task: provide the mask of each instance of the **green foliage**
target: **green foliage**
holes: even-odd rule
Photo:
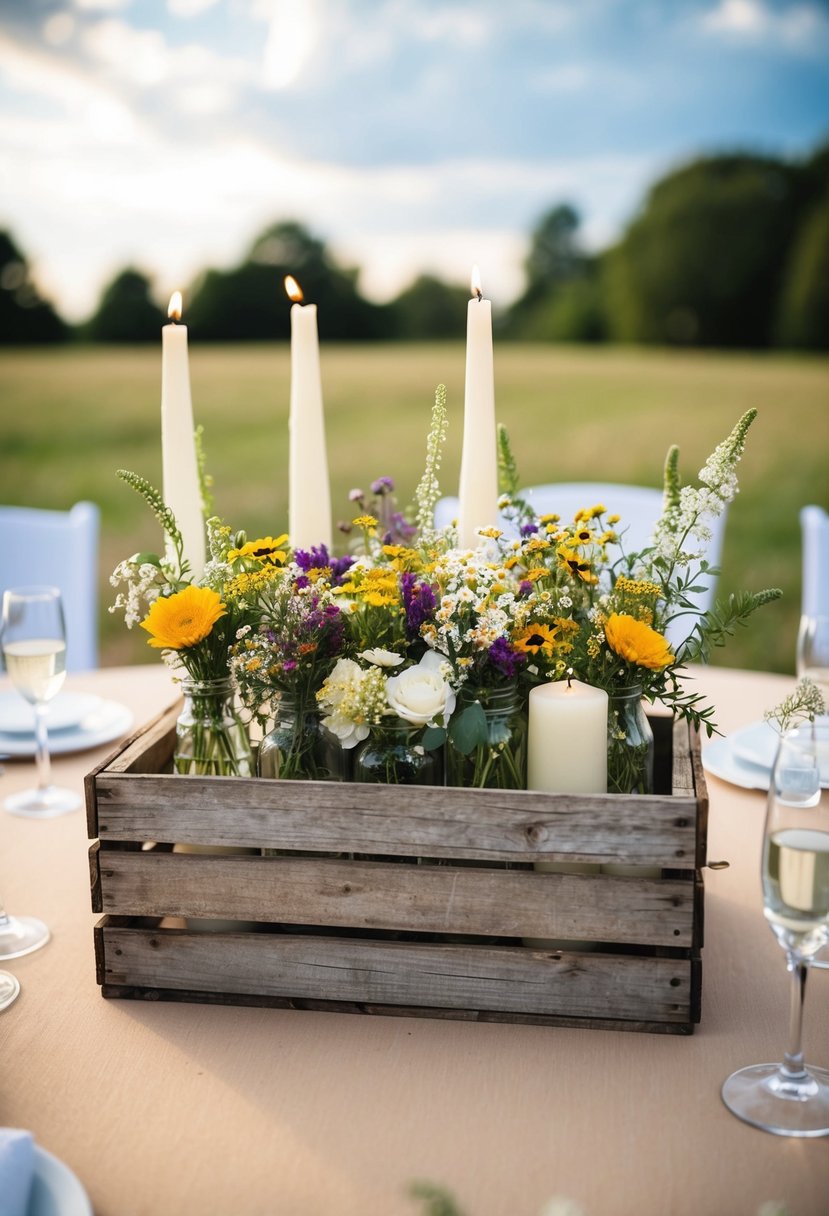
[[[424,1202],[423,1216],[464,1216],[450,1192],[444,1188],[429,1182],[421,1181],[415,1181],[410,1188],[411,1197]]]
[[[132,267],[120,272],[104,289],[98,308],[83,330],[84,336],[95,342],[127,344],[147,342],[159,342],[161,328],[164,322],[164,314],[151,297],[151,284],[147,276]]]
[[[0,345],[46,344],[63,341],[67,336],[67,328],[50,304],[42,299],[32,280],[27,262],[8,232],[0,230]]]
[[[514,496],[520,488],[520,480],[516,461],[512,449],[507,428],[500,422],[497,426],[498,476],[498,483],[499,493]]]
[[[204,341],[286,340],[290,334],[290,304],[284,289],[285,276],[291,274],[299,283],[306,302],[317,304],[321,339],[358,340],[377,338],[389,332],[386,310],[366,301],[357,290],[357,271],[340,269],[323,244],[300,224],[289,220],[269,227],[254,242],[245,261],[228,271],[207,270],[195,286],[187,317],[193,331]]]
[[[709,610],[697,625],[682,649],[682,660],[686,663],[707,663],[714,648],[723,646],[739,627],[744,627],[753,613],[759,608],[780,598],[783,592],[776,587],[753,593],[745,591],[731,594],[724,604],[719,601]]]
[[[796,168],[774,160],[744,156],[728,156],[700,160],[663,179],[651,190],[644,209],[606,261],[606,280],[612,338],[660,343],[755,347],[769,346],[773,336],[779,288],[799,215],[801,176]]]
[[[788,263],[780,303],[777,335],[781,346],[829,351],[829,192],[827,192],[807,215],[798,231]]]
[[[478,701],[474,701],[461,711],[452,717],[449,729],[449,737],[457,751],[464,755],[470,755],[476,747],[483,746],[487,743],[487,729],[486,716],[484,710]]]
[[[798,682],[793,692],[786,697],[774,708],[763,713],[765,721],[775,725],[782,734],[798,723],[807,720],[813,721],[815,717],[825,714],[827,709],[822,691],[815,682],[804,676]]]
[[[166,505],[160,492],[144,478],[128,470],[118,469],[116,475],[137,492],[148,505],[171,543],[176,556],[179,580],[184,577],[189,567],[183,556],[183,544],[182,537],[172,510]],[[148,561],[150,555],[144,555]]]
[[[405,340],[454,340],[465,331],[467,305],[470,295],[464,288],[450,285],[430,275],[421,275],[395,299],[392,307],[395,336]]]
[[[194,437],[202,511],[205,518],[212,516],[215,509],[215,504],[212,492],[213,480],[212,475],[206,471],[206,455],[204,447],[204,427],[200,425],[195,428]]]

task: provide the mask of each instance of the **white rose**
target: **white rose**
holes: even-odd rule
[[[359,657],[375,665],[382,667],[395,667],[401,664],[404,660],[402,656],[382,648],[376,648],[363,651],[359,653]]]
[[[368,725],[364,723],[357,724],[350,718],[340,713],[336,712],[322,719],[322,725],[336,736],[342,749],[349,750],[353,748],[367,737],[370,732]]]
[[[443,677],[442,670],[446,659],[429,650],[423,657],[418,665],[408,668],[398,675],[387,678],[386,695],[389,706],[400,718],[416,726],[437,725],[437,718],[442,718],[444,725],[453,711],[456,703],[456,696],[451,686]]]

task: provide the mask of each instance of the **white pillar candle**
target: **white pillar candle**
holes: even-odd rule
[[[194,582],[202,576],[205,563],[205,530],[195,441],[189,372],[187,327],[177,323],[181,315],[181,293],[173,292],[167,313],[172,322],[162,327],[162,375],[161,398],[162,460],[162,492],[165,503],[174,514],[183,542],[183,553],[190,566],[189,576]]]
[[[305,549],[322,544],[331,547],[332,537],[330,494],[325,438],[316,305],[303,305],[301,288],[289,275],[285,281],[286,292],[294,302],[291,309],[291,379],[289,433],[289,502],[288,531],[292,547]]]
[[[495,526],[498,522],[498,471],[494,393],[494,381],[491,302],[482,297],[477,265],[472,276],[472,298],[468,303],[464,422],[459,494],[459,543],[462,548],[474,547],[481,541],[477,533],[478,528]]]
[[[608,697],[605,691],[576,680],[564,680],[537,686],[530,691],[529,702],[528,755],[528,788],[559,793],[607,793],[607,739]]]

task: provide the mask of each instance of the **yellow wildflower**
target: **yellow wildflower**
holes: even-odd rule
[[[558,642],[557,629],[544,624],[533,624],[526,627],[512,639],[515,647],[522,652],[536,655],[541,651],[548,655],[552,654]]]
[[[158,597],[151,606],[147,617],[139,625],[150,634],[149,645],[154,648],[179,650],[189,648],[209,636],[215,623],[226,614],[226,608],[218,593],[208,588],[190,586],[168,597]]]
[[[286,558],[286,552],[280,547],[287,543],[288,539],[287,533],[275,539],[269,536],[248,542],[238,549],[231,550],[228,554],[228,561],[232,562],[238,558],[244,558],[276,564],[283,564]]]
[[[655,671],[661,670],[675,661],[675,657],[671,652],[666,638],[646,624],[626,614],[612,613],[605,625],[605,634],[609,647],[618,655],[633,664]]]
[[[494,527],[489,527],[487,528],[481,528],[477,529],[478,535],[493,539],[499,539],[503,534],[502,530]]]
[[[355,518],[352,522],[353,524],[370,532],[375,531],[378,525],[378,521],[375,517],[365,514]]]

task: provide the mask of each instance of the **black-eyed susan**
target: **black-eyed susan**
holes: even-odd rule
[[[537,655],[541,651],[548,655],[552,654],[558,642],[558,635],[557,628],[543,623],[528,625],[513,638],[513,644],[516,649],[524,653]]]
[[[154,601],[147,616],[139,625],[150,634],[149,646],[160,649],[183,650],[191,647],[209,636],[216,622],[225,615],[227,610],[218,593],[208,588],[190,586],[168,597],[160,597]]]
[[[625,614],[613,613],[608,618],[605,624],[605,634],[609,647],[619,656],[632,664],[656,671],[662,670],[676,660],[665,637],[643,622]]]
[[[240,558],[252,560],[262,563],[284,564],[287,554],[284,548],[288,541],[287,533],[275,538],[269,536],[246,542],[243,546],[228,553],[228,561],[232,562]]]

